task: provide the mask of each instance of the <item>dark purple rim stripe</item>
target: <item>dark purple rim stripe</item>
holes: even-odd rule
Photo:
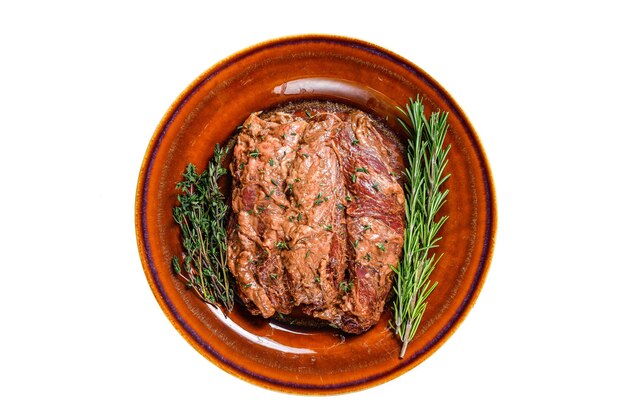
[[[412,364],[442,340],[457,323],[467,309],[484,277],[485,268],[490,257],[493,228],[493,193],[490,174],[483,151],[473,130],[465,117],[459,110],[447,92],[419,68],[403,58],[372,45],[355,40],[314,36],[310,38],[288,38],[250,48],[219,65],[184,96],[176,107],[158,135],[152,149],[143,180],[141,219],[142,238],[150,271],[158,291],[172,315],[189,336],[208,353],[218,361],[242,375],[280,387],[308,390],[326,391],[361,386],[371,382],[383,380],[388,376],[396,373]],[[387,371],[368,377],[349,382],[324,385],[305,384],[279,380],[255,373],[222,356],[201,338],[181,316],[164,290],[161,279],[155,266],[149,241],[147,239],[147,191],[155,157],[164,136],[172,122],[186,102],[208,81],[233,64],[263,49],[281,47],[288,44],[321,43],[319,42],[337,44],[351,48],[357,48],[392,61],[400,65],[429,85],[452,110],[471,139],[475,151],[479,158],[483,183],[487,196],[487,205],[486,234],[478,267],[471,286],[462,303],[453,316],[444,327],[426,346]]]

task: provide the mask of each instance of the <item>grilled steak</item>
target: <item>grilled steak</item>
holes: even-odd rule
[[[392,272],[389,265],[397,265],[402,249],[404,226],[404,195],[397,177],[404,167],[401,151],[396,141],[380,131],[365,113],[353,110],[313,107],[305,113],[301,111],[281,111],[251,114],[238,134],[230,169],[233,175],[232,212],[228,233],[228,265],[236,280],[238,295],[251,313],[264,316],[299,314],[317,319],[350,333],[360,333],[368,329],[380,319],[392,282]]]

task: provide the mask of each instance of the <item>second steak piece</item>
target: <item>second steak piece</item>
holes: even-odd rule
[[[344,212],[336,206],[345,195],[345,188],[339,158],[333,147],[333,133],[340,125],[342,121],[331,115],[320,115],[309,121],[308,129],[302,137],[298,151],[287,179],[288,194],[291,209],[288,216],[289,226],[287,234],[289,239],[289,250],[285,250],[281,254],[294,305],[299,307],[305,314],[332,322],[332,317],[324,315],[330,309],[334,309],[339,298],[339,286],[341,281],[345,279],[346,263],[346,236]]]

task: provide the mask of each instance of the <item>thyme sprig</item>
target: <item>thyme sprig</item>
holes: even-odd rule
[[[437,214],[446,201],[447,189],[442,191],[442,187],[451,174],[444,175],[450,146],[443,146],[448,127],[447,120],[448,113],[442,112],[433,112],[428,119],[425,114],[423,105],[419,97],[415,100],[411,99],[404,109],[398,108],[409,120],[410,125],[397,118],[410,137],[408,145],[408,167],[405,172],[406,178],[406,224],[403,257],[397,268],[391,267],[396,273],[393,327],[402,344],[400,358],[404,357],[408,344],[414,337],[427,306],[427,298],[437,286],[437,282],[431,282],[430,275],[443,254],[435,255],[430,252],[437,247],[441,237],[437,235],[449,216],[441,216],[437,218]]]
[[[179,205],[173,208],[174,221],[180,226],[183,247],[182,264],[175,255],[172,260],[173,270],[202,300],[214,306],[225,308],[228,312],[232,310],[234,302],[234,296],[228,272],[226,254],[227,250],[226,231],[228,208],[217,181],[228,172],[222,165],[223,160],[229,149],[220,147],[218,143],[215,148],[214,154],[205,171],[199,174],[193,164],[189,163],[183,174],[183,180],[175,187],[182,192],[178,196]]]

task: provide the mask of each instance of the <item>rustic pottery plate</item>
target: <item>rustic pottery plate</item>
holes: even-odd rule
[[[150,286],[158,302],[174,326],[195,349],[223,370],[262,387],[299,394],[334,394],[364,389],[392,379],[417,366],[442,345],[458,327],[474,303],[483,284],[493,249],[496,224],[495,194],[488,163],[478,138],[463,112],[447,92],[431,77],[411,62],[389,51],[363,41],[333,36],[302,36],[275,40],[251,47],[215,65],[195,80],[169,108],[150,141],[139,176],[136,198],[136,231],[140,256]],[[450,217],[443,230],[440,251],[445,253],[432,277],[440,283],[432,294],[421,326],[404,359],[399,359],[400,345],[388,326],[389,312],[385,313],[378,325],[362,335],[350,336],[335,330],[316,330],[292,327],[250,315],[238,305],[228,317],[199,300],[171,271],[171,258],[181,252],[180,233],[172,218],[172,209],[177,202],[175,186],[189,161],[203,168],[212,155],[215,143],[225,143],[250,113],[292,101],[318,99],[347,103],[388,120],[391,128],[402,134],[396,121],[398,107],[417,95],[423,97],[427,112],[438,109],[449,112],[449,129],[447,140],[452,146],[449,156],[449,196],[443,211]]]

